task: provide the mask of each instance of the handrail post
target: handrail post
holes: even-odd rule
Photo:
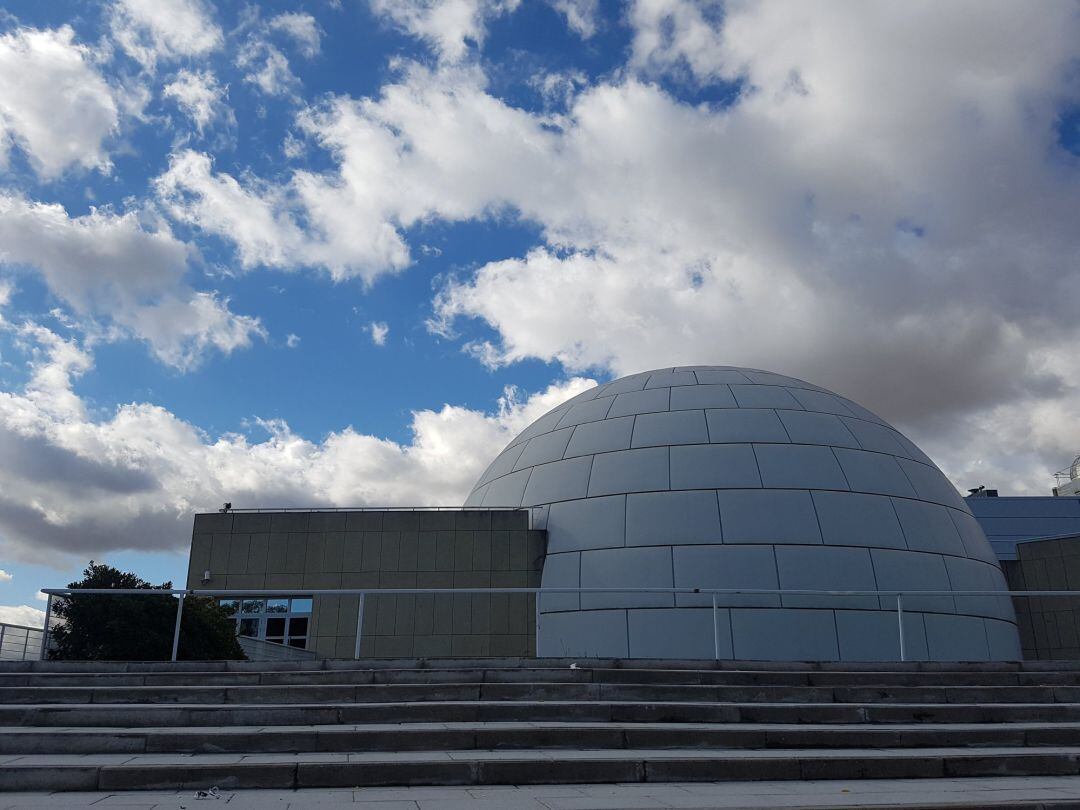
[[[540,589],[537,589],[534,593],[534,657],[539,657],[538,653],[539,649],[539,640],[541,616],[541,598]]]
[[[182,615],[185,599],[187,594],[182,592],[179,596],[176,613],[176,618],[171,653],[171,661],[176,662],[178,657],[178,648],[179,644]]]
[[[45,617],[41,644],[41,648],[39,655],[39,660],[45,660],[47,656],[48,642],[49,638],[51,611],[51,607],[53,600],[53,594],[47,594]]]
[[[714,652],[714,660],[720,660],[720,637],[718,619],[718,604],[717,593],[712,593],[712,616],[713,630]]]
[[[897,614],[898,622],[899,644],[900,662],[906,661],[904,633],[903,620],[903,606],[902,602],[903,598],[903,593],[897,593]]]
[[[3,660],[4,644],[4,638],[7,624],[0,623],[0,660]]]
[[[27,628],[24,632],[24,644],[22,654],[20,660],[26,660],[26,655],[28,647],[29,638],[30,634],[30,630]]]
[[[354,648],[354,661],[360,658],[362,630],[362,626],[364,611],[366,594],[360,592],[359,596],[356,627],[356,634]]]

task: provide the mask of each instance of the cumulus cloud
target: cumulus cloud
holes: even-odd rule
[[[154,181],[159,198],[172,217],[234,243],[243,269],[266,266],[289,270],[304,266],[324,268],[335,281],[355,277],[370,281],[382,273],[398,271],[409,264],[409,252],[393,224],[384,221],[382,213],[349,188],[308,172],[297,173],[290,184],[278,186],[253,180],[243,184],[230,174],[214,171],[210,156],[189,150],[173,156],[169,169]],[[370,189],[370,193],[379,194],[384,187]]]
[[[489,20],[516,10],[521,0],[370,0],[372,11],[390,21],[413,36],[426,41],[442,61],[449,63],[459,62],[468,55],[470,43],[476,46],[482,45],[486,35],[486,27]]]
[[[370,334],[372,342],[375,346],[383,346],[386,344],[389,332],[389,326],[384,322],[372,322],[368,325],[367,330]]]
[[[147,69],[153,70],[159,60],[168,61],[184,57],[202,57],[221,47],[224,41],[222,31],[213,19],[212,10],[201,0],[117,0],[112,4],[110,20],[113,37],[121,49]]]
[[[83,318],[104,320],[147,342],[160,360],[183,369],[196,365],[210,346],[226,353],[245,346],[265,333],[257,319],[229,312],[226,302],[212,293],[195,292],[182,280],[188,266],[189,250],[162,222],[142,222],[138,211],[119,214],[107,209],[93,209],[86,215],[72,218],[62,206],[31,201],[18,195],[0,194],[0,264],[29,267],[40,273],[49,289]]]
[[[509,389],[490,413],[450,405],[412,413],[412,440],[402,444],[346,427],[316,442],[297,435],[282,421],[259,422],[266,435],[258,441],[234,433],[212,437],[158,405],[133,402],[97,419],[74,390],[74,382],[93,365],[84,347],[33,324],[20,327],[23,339],[37,347],[30,380],[21,391],[0,394],[0,453],[7,463],[0,465],[0,535],[11,558],[55,564],[58,553],[87,555],[114,549],[183,548],[189,540],[191,514],[230,500],[235,506],[459,505],[483,469],[509,440],[543,412],[594,383],[574,378],[524,398]]]
[[[634,67],[651,72],[665,72],[673,70],[688,70],[697,81],[716,80],[728,65],[729,51],[725,37],[730,29],[721,29],[722,17],[725,4],[718,0],[631,0],[627,16],[633,31],[631,63]],[[731,4],[732,18],[736,19],[747,11],[745,3]]]
[[[75,42],[75,32],[67,25],[54,30],[20,28],[0,36],[0,168],[6,167],[10,148],[15,145],[22,150],[39,176],[50,180],[71,167],[108,170],[110,163],[105,143],[118,127],[119,107],[113,91],[94,65],[89,48]]]
[[[252,85],[265,95],[291,98],[298,101],[301,82],[293,71],[285,53],[273,40],[284,41],[305,59],[312,59],[320,52],[322,31],[310,14],[294,12],[281,13],[267,20],[262,19],[256,8],[248,8],[237,31],[247,31],[234,62],[244,73],[244,81]]]
[[[0,568],[0,583],[5,582],[9,582],[13,580],[13,575],[6,571]]]
[[[305,13],[287,12],[276,15],[267,22],[267,28],[271,31],[279,32],[291,39],[300,54],[304,57],[310,59],[316,56],[320,52],[322,32],[312,15]]]
[[[550,0],[553,8],[565,17],[568,27],[584,39],[588,39],[596,33],[597,27],[596,19],[598,8],[598,0]]]
[[[172,99],[194,123],[200,135],[216,119],[233,120],[233,114],[224,101],[228,87],[220,84],[212,72],[207,70],[197,71],[182,69],[176,75],[163,89],[163,96]]]
[[[28,605],[10,606],[0,605],[0,623],[12,624],[27,627],[44,627],[45,616],[44,611]]]

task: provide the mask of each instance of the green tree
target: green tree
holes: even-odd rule
[[[170,660],[177,605],[176,598],[168,595],[76,595],[54,599],[53,615],[61,621],[50,632],[50,658],[61,660]],[[235,637],[235,625],[226,612],[210,598],[189,596],[185,598],[177,658],[189,660],[232,660],[246,658]],[[90,561],[81,581],[68,584],[70,589],[171,589],[171,581],[155,586],[132,573]]]

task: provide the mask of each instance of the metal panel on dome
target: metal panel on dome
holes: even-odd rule
[[[907,544],[892,502],[888,496],[844,492],[816,491],[812,495],[824,543],[828,545],[845,545],[907,549]]]
[[[908,451],[900,441],[896,433],[886,426],[851,417],[839,417],[858,441],[861,448],[865,450],[886,453],[898,456],[909,456]]]
[[[581,552],[580,580],[582,588],[673,588],[671,548],[666,546],[595,550]],[[581,593],[582,610],[616,607],[666,607],[675,605],[672,593]]]
[[[553,503],[550,507],[547,520],[547,530],[549,537],[548,554],[566,551],[599,548],[620,547],[625,545],[626,494]]]
[[[774,549],[770,546],[738,545],[723,546],[721,545],[673,547],[674,586],[684,588],[744,589],[776,590],[779,586]],[[718,595],[720,605],[763,606],[780,607],[780,596],[766,594]],[[712,606],[712,597],[708,595],[679,594],[676,598],[678,606]]]
[[[729,386],[740,408],[768,408],[801,409],[801,405],[788,390],[780,386],[760,385],[735,385]]]
[[[668,411],[669,397],[669,389],[662,388],[618,394],[608,416],[615,417],[645,413],[664,412]]]
[[[515,463],[514,469],[520,469],[562,459],[568,443],[574,430],[573,426],[561,429],[535,437],[526,443],[522,452]]]
[[[704,411],[686,411],[640,414],[635,419],[632,441],[632,447],[666,446],[692,444],[707,444],[709,440]]]
[[[614,399],[607,397],[601,397],[589,401],[576,404],[569,408],[556,425],[549,427],[547,431],[588,422],[597,421],[605,418]]]
[[[792,661],[835,660],[839,658],[835,621],[832,610],[732,608],[731,613],[734,658],[744,660],[788,660]]]
[[[675,371],[664,371],[651,374],[645,387],[647,389],[652,389],[664,387],[694,385],[697,379],[692,371]]]
[[[845,490],[849,489],[847,481],[831,448],[827,446],[788,444],[755,444],[754,449],[760,471],[762,486],[766,488],[803,488]]]
[[[752,382],[746,375],[737,370],[726,368],[707,369],[699,368],[694,370],[695,376],[699,385],[718,384],[744,384]]]
[[[728,385],[688,385],[671,388],[669,407],[671,411],[713,408],[734,408],[739,407]]]
[[[894,495],[911,498],[917,498],[917,494],[894,456],[884,454],[844,448],[836,448],[834,452],[843,470],[845,476],[852,491],[877,494]]]
[[[720,543],[722,539],[716,492],[710,490],[701,492],[689,491],[638,493],[626,495],[626,546],[663,545],[675,545],[699,543]]]
[[[874,567],[878,590],[949,591],[951,587],[943,557],[935,554],[887,549],[871,549],[871,557]],[[955,611],[955,604],[952,596],[905,596],[904,607],[909,610],[951,613]],[[881,597],[883,609],[895,609],[895,597]]]
[[[706,445],[684,445],[670,448],[670,486],[672,490],[695,489],[720,489],[761,487],[761,480],[753,447],[749,444],[710,444]]]
[[[788,442],[789,438],[776,411],[767,409],[746,410],[742,409],[706,409],[706,417],[710,441],[716,443],[775,442]]]
[[[582,424],[576,426],[565,451],[564,457],[588,455],[630,448],[634,422],[634,416],[610,418],[601,421]]]
[[[614,494],[646,491],[667,490],[669,485],[668,456],[668,447],[635,449],[595,455],[588,493],[589,497]]]
[[[717,492],[725,543],[822,544],[822,538],[810,494],[804,491],[784,490],[726,490]]]
[[[961,661],[989,661],[989,651],[984,619],[978,617],[959,615],[923,614],[930,657],[936,660],[943,659]]]
[[[522,505],[529,506],[583,498],[587,496],[590,472],[593,461],[591,457],[580,457],[543,464],[534,467],[523,496]]]
[[[837,415],[806,411],[778,410],[778,414],[790,439],[794,443],[859,448],[860,446],[856,439]]]
[[[894,505],[906,538],[908,548],[912,550],[927,551],[963,557],[966,553],[961,537],[949,515],[948,507],[926,502],[896,498]]]
[[[780,588],[800,590],[876,590],[876,583],[869,548],[837,547],[820,548],[804,546],[776,546],[776,556]],[[878,598],[874,596],[842,596],[784,595],[781,602],[786,607],[804,607],[874,609],[878,608]]]
[[[628,609],[629,656],[636,658],[690,658],[707,659],[713,657],[717,641],[721,657],[731,657],[732,649],[729,618],[727,610],[718,610],[716,628],[711,610],[674,608],[670,609]],[[718,630],[718,638],[714,638],[714,629]]]

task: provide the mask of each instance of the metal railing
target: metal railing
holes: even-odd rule
[[[0,661],[37,659],[43,657],[45,628],[25,626],[7,623],[0,623]]]
[[[282,589],[41,589],[47,596],[45,634],[39,649],[43,659],[47,648],[47,636],[54,597],[89,595],[118,596],[122,595],[151,596],[169,595],[178,597],[170,660],[177,660],[184,601],[188,597],[236,598],[267,598],[303,596],[358,597],[354,659],[360,658],[365,603],[368,596],[525,594],[535,596],[534,629],[538,638],[542,611],[542,606],[540,597],[553,595],[607,594],[611,595],[662,594],[711,597],[714,651],[715,660],[721,660],[721,634],[719,618],[722,597],[768,596],[847,597],[878,597],[879,612],[882,599],[894,601],[897,624],[900,662],[907,660],[904,624],[904,600],[922,597],[1080,597],[1080,591],[1054,590],[847,590],[660,588],[612,588],[467,587],[455,588]],[[917,612],[942,612],[930,610],[917,609]]]

